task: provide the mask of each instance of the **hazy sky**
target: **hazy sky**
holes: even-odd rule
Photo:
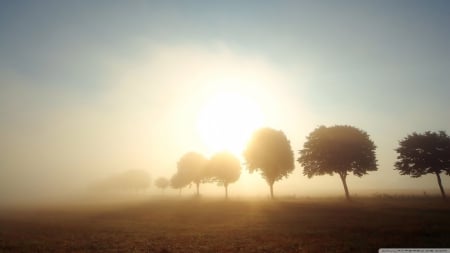
[[[5,1],[0,5],[0,201],[36,199],[77,191],[94,181],[127,169],[146,169],[155,177],[170,176],[176,171],[176,162],[183,153],[192,150],[210,154],[198,131],[198,116],[211,96],[222,90],[237,90],[259,106],[264,116],[264,125],[283,130],[291,141],[296,159],[307,135],[319,125],[349,124],[367,131],[377,146],[379,170],[361,178],[350,176],[348,182],[351,195],[366,190],[409,188],[418,190],[437,189],[436,178],[432,176],[416,179],[400,175],[393,169],[398,141],[413,131],[440,130],[450,131],[450,3],[446,1],[180,1]],[[321,192],[343,194],[342,185],[338,177],[325,176],[308,179],[302,175],[302,169],[296,162],[296,169],[289,178],[275,184],[275,193],[305,195]],[[268,194],[268,188],[261,177],[256,175],[243,175],[242,180],[230,187],[230,196],[242,193]],[[450,178],[444,176],[444,187],[450,192]]]

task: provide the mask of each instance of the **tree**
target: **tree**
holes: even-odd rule
[[[188,152],[181,157],[177,164],[177,169],[178,169],[177,173],[182,177],[184,177],[187,181],[192,182],[196,184],[196,193],[199,197],[199,184],[207,180],[207,176],[205,172],[206,165],[208,160],[202,155],[198,153],[192,152]]]
[[[350,172],[359,177],[363,176],[369,171],[377,171],[377,162],[375,154],[376,147],[370,139],[368,134],[364,131],[354,127],[337,125],[330,127],[320,126],[309,134],[302,150],[299,151],[300,157],[297,161],[304,167],[303,174],[311,178],[315,175],[322,175],[327,174],[332,175],[336,172],[340,177],[344,187],[346,199],[350,201],[350,197],[346,181],[347,176]]]
[[[273,183],[285,177],[287,177],[294,169],[293,153],[289,141],[283,132],[268,128],[262,128],[254,132],[244,152],[244,157],[246,161],[246,165],[250,172],[259,171],[270,187],[271,198],[274,199],[273,188]]]
[[[162,177],[158,178],[155,182],[155,184],[156,186],[164,191],[169,185],[169,181],[168,179],[164,177]]]
[[[412,177],[416,178],[426,174],[434,174],[436,175],[442,198],[445,199],[446,195],[442,184],[440,174],[443,172],[450,176],[450,138],[444,131],[436,132],[427,131],[426,133],[420,134],[414,132],[399,142],[399,146],[396,150],[398,154],[397,161],[395,164],[395,169],[400,171],[400,175],[409,175]]]
[[[175,189],[178,189],[179,191],[180,196],[181,194],[181,189],[190,184],[190,182],[187,178],[182,176],[181,174],[177,173],[176,173],[171,177],[170,182],[170,186]]]
[[[225,190],[225,197],[228,198],[228,185],[238,180],[240,176],[241,172],[241,167],[239,159],[232,154],[228,152],[220,152],[213,155],[209,161],[207,167],[207,174],[220,184],[224,186]]]

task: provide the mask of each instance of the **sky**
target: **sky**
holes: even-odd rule
[[[0,4],[0,203],[62,197],[81,191],[93,182],[125,170],[140,169],[148,171],[154,178],[174,175],[178,158],[188,151],[197,151],[209,156],[213,151],[200,122],[208,121],[212,103],[228,92],[238,95],[258,109],[246,113],[260,112],[257,124],[282,130],[290,141],[296,160],[307,135],[318,126],[342,124],[355,126],[367,132],[376,144],[379,170],[362,177],[349,176],[348,183],[351,195],[366,191],[389,192],[398,189],[410,189],[418,192],[437,191],[436,177],[428,176],[416,179],[401,175],[393,169],[398,141],[413,132],[444,130],[450,132],[449,101],[450,87],[450,3],[445,1],[128,1],[8,1]],[[290,177],[275,184],[275,194],[302,196],[325,194],[343,194],[342,184],[337,176],[322,176],[309,179],[302,175],[302,169],[298,163]],[[244,194],[264,196],[269,195],[267,185],[259,175],[243,172],[241,180],[230,186],[230,196]],[[236,109],[228,115],[226,110],[220,113],[228,120],[246,121],[245,114]],[[220,190],[215,185],[208,185],[203,187],[205,196]],[[444,187],[450,191],[450,178],[443,176]],[[238,103],[232,96],[222,100]],[[249,131],[249,125],[242,123],[242,129]]]

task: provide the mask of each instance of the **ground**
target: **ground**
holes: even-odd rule
[[[450,247],[450,203],[436,198],[362,198],[348,202],[342,199],[302,199],[254,200],[186,199],[153,200],[123,205],[114,204],[106,205],[80,205],[45,207],[22,209],[3,209],[0,213],[0,252],[207,252],[375,252],[382,247]]]

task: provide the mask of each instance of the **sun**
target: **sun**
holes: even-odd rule
[[[262,126],[264,119],[262,111],[260,107],[255,100],[250,97],[236,91],[222,91],[210,96],[204,104],[198,116],[197,127],[200,137],[210,153],[226,150],[240,156],[245,146],[253,131]]]

